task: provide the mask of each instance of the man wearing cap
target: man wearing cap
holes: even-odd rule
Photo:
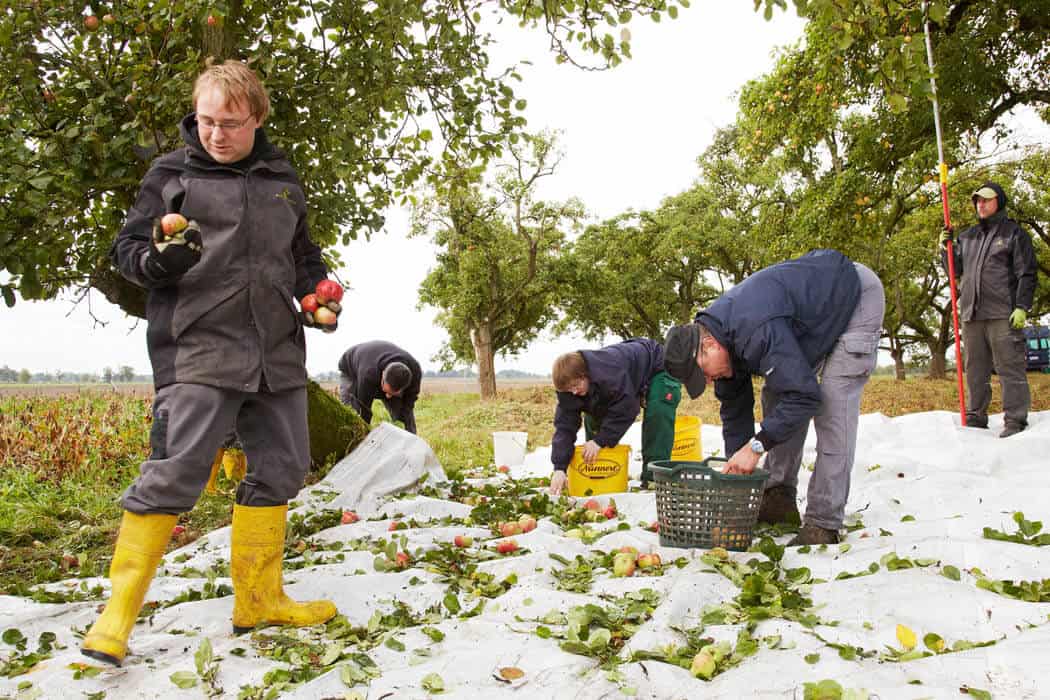
[[[1030,402],[1030,392],[1026,375],[1024,325],[1032,305],[1036,282],[1036,260],[1030,236],[1016,222],[1006,216],[1007,196],[998,183],[988,182],[971,195],[979,223],[963,231],[953,248],[955,275],[961,279],[958,303],[962,327],[962,336],[966,378],[969,397],[966,417],[967,427],[988,428],[987,412],[991,398],[990,376],[993,366],[998,374],[1002,392],[1005,426],[999,437],[1005,438],[1025,430]],[[941,235],[941,244],[945,247],[955,231],[946,228]],[[942,260],[947,270],[947,252],[945,248],[942,252]]]
[[[387,341],[376,340],[366,342],[350,347],[341,358],[338,364],[341,379],[339,392],[340,400],[355,410],[367,424],[372,420],[372,404],[377,399],[381,400],[393,420],[402,422],[409,433],[416,434],[414,407],[420,393],[422,374],[420,366],[414,357],[401,348]]]
[[[796,497],[797,482],[809,421],[813,418],[817,441],[816,463],[809,483],[804,524],[789,546],[836,543],[843,521],[855,451],[861,394],[875,366],[885,304],[882,283],[870,269],[833,250],[816,250],[796,259],[773,265],[750,276],[696,315],[695,323],[670,328],[665,340],[665,368],[695,398],[703,392],[708,380],[714,381],[715,395],[720,401],[728,473],[750,474],[765,453],[769,473],[759,517],[764,522],[800,523]],[[763,419],[755,435],[752,375],[763,377],[762,399]]]

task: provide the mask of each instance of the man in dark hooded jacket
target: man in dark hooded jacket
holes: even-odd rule
[[[993,366],[998,374],[1006,423],[1000,437],[1008,437],[1024,430],[1030,405],[1030,392],[1026,375],[1024,325],[1032,305],[1036,283],[1036,260],[1030,237],[1016,222],[1006,216],[1007,196],[998,183],[988,182],[971,195],[979,223],[963,231],[953,248],[955,275],[961,279],[958,303],[962,327],[964,362],[969,399],[967,407],[967,427],[988,428],[987,412],[991,398],[990,376]],[[955,232],[946,229],[940,237],[944,247]],[[946,248],[941,256],[947,270]]]
[[[310,460],[307,418],[304,317],[295,304],[327,277],[319,248],[309,238],[305,194],[294,169],[282,152],[270,144],[262,127],[270,109],[269,97],[255,72],[237,60],[206,67],[193,88],[193,111],[180,125],[184,146],[154,161],[111,251],[112,260],[126,279],[146,289],[147,343],[156,388],[150,434],[151,453],[122,497],[124,514],[110,568],[111,596],[103,612],[83,639],[82,652],[93,658],[120,666],[127,652],[127,642],[150,584],[180,514],[192,509],[205,485],[218,448],[234,426],[248,460],[248,473],[238,486],[232,520],[230,574],[234,585],[233,630],[238,634],[262,625],[318,625],[338,613],[331,601],[296,602],[283,593],[282,564],[288,503],[302,487]]]
[[[417,430],[413,408],[421,391],[422,371],[418,361],[409,353],[391,342],[376,340],[366,342],[350,347],[343,355],[338,364],[341,379],[339,392],[340,400],[355,410],[366,423],[370,423],[373,417],[372,404],[377,399],[381,400],[393,420],[402,422],[409,433],[416,434]]]

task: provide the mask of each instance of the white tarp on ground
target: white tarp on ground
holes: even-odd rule
[[[1013,511],[1050,524],[1050,411],[1032,415],[1028,431],[1000,441],[1001,415],[988,430],[962,429],[951,412],[933,412],[890,419],[878,414],[862,416],[848,515],[864,524],[845,538],[850,547],[784,555],[784,567],[808,566],[821,582],[810,593],[821,620],[838,622],[816,628],[823,642],[799,624],[778,618],[760,622],[754,636],[782,635],[781,649],[765,648],[706,683],[680,667],[652,661],[623,664],[613,680],[589,658],[561,651],[557,639],[540,639],[529,620],[597,600],[597,596],[653,588],[661,598],[654,615],[631,639],[627,649],[650,650],[683,640],[673,628],[696,627],[703,608],[732,600],[740,589],[699,559],[702,550],[659,548],[659,536],[636,526],[657,516],[652,493],[626,493],[615,498],[629,530],[613,532],[589,546],[565,536],[549,519],[516,540],[530,553],[479,564],[499,580],[514,572],[518,582],[473,618],[446,615],[429,625],[445,634],[437,643],[418,626],[398,636],[404,649],[382,645],[368,651],[382,675],[354,690],[369,698],[426,698],[423,678],[437,673],[451,698],[616,698],[629,691],[642,698],[802,698],[802,683],[832,678],[847,687],[864,688],[880,698],[957,698],[965,686],[987,690],[996,698],[1050,698],[1050,604],[1024,602],[975,587],[974,566],[989,578],[1036,582],[1050,577],[1050,549],[983,538],[983,527],[1014,532]],[[266,673],[286,665],[257,655],[249,642],[230,633],[231,596],[186,602],[157,610],[150,623],[136,625],[125,666],[76,680],[70,664],[91,661],[80,656],[74,629],[84,630],[97,616],[98,602],[46,604],[0,595],[0,629],[19,629],[32,652],[41,633],[52,632],[63,647],[27,674],[0,679],[0,696],[70,698],[104,692],[107,698],[202,697],[204,684],[182,691],[169,680],[173,672],[194,672],[194,653],[206,637],[221,660],[214,682],[235,698],[243,686],[260,686]],[[440,525],[439,518],[465,518],[471,507],[432,496],[386,501],[426,476],[431,486],[445,477],[433,454],[422,440],[384,424],[322,481],[302,494],[292,516],[333,508],[356,509],[363,521],[324,529],[313,538],[334,547],[368,536],[386,538],[390,514],[435,524],[403,531],[411,549],[448,541],[458,533],[490,538],[488,530]],[[353,625],[366,625],[375,611],[387,612],[399,600],[418,614],[441,603],[448,590],[437,575],[418,566],[403,571],[377,572],[371,553],[346,547],[342,560],[285,572],[288,593],[295,599],[330,598]],[[599,573],[590,595],[557,590],[552,573],[562,568],[547,555],[553,551],[566,558],[626,545],[660,552],[666,561],[685,554],[690,563],[658,577],[615,578]],[[228,558],[229,530],[224,528],[168,555],[146,599],[161,602],[206,585],[207,579],[178,573],[205,569]],[[948,642],[997,640],[995,645],[901,663],[843,659],[826,642],[877,650],[900,646],[895,633],[899,623],[922,635],[932,631]],[[298,698],[342,697],[351,691],[334,670],[281,695]],[[886,555],[940,561],[937,565],[836,580],[837,574],[859,572]],[[531,453],[513,475],[549,473],[549,446]],[[735,640],[739,625],[708,626],[704,633],[717,639]],[[704,454],[722,447],[718,428],[703,427]],[[522,669],[525,677],[507,685],[492,674],[506,665]],[[945,564],[962,571],[959,582],[940,574]],[[0,642],[0,666],[14,649]],[[747,561],[762,555],[736,552],[734,560]],[[50,586],[61,591],[81,584],[78,580]],[[804,462],[815,459],[811,433]],[[809,472],[803,469],[799,493],[804,494]],[[637,425],[627,437],[638,447]]]

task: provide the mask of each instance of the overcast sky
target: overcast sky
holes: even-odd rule
[[[697,173],[696,159],[710,143],[715,129],[733,122],[738,88],[772,67],[774,49],[797,41],[802,25],[793,15],[780,14],[770,23],[752,11],[751,2],[696,3],[673,21],[636,20],[631,26],[633,59],[606,73],[584,72],[567,65],[555,66],[543,31],[507,30],[494,54],[493,67],[524,57],[534,64],[523,68],[524,81],[516,91],[528,101],[529,130],[558,129],[565,157],[558,172],[541,193],[550,198],[580,197],[596,220],[630,209],[654,208],[664,198],[690,187]],[[417,287],[434,261],[434,251],[425,239],[407,239],[408,215],[398,210],[389,212],[386,228],[367,241],[361,239],[342,249],[344,267],[337,272],[350,285],[337,333],[308,332],[308,370],[313,374],[335,370],[339,357],[351,344],[378,337],[396,342],[417,357],[425,369],[438,369],[432,358],[446,338],[443,330],[433,324],[434,309],[417,310]],[[128,317],[97,294],[75,307],[69,295],[48,303],[19,301],[14,309],[0,308],[0,366],[41,371],[99,372],[105,367],[131,366],[140,374],[150,373],[145,340],[145,323]],[[576,337],[551,338],[544,334],[517,358],[497,358],[497,370],[512,368],[546,374],[557,354],[589,345]]]

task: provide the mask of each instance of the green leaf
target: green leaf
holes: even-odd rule
[[[942,568],[941,573],[944,577],[954,581],[961,581],[961,571],[956,567],[951,565],[947,565]]]
[[[968,695],[979,700],[992,700],[993,696],[990,692],[984,690],[971,687],[965,687],[965,690]]]
[[[197,672],[200,676],[204,676],[208,665],[212,660],[213,653],[211,644],[209,638],[204,638],[201,642],[194,656],[195,664]]]
[[[811,653],[804,656],[804,660],[809,664],[816,664],[820,659],[820,653]]]
[[[536,628],[535,632],[537,636],[543,639],[549,639],[552,635],[552,631],[548,627],[540,625]]]
[[[179,671],[171,674],[170,679],[172,683],[181,689],[188,689],[197,685],[198,677],[196,673],[189,671]]]
[[[429,693],[435,694],[444,692],[445,686],[443,679],[436,673],[430,673],[423,677],[421,684],[422,688]]]
[[[458,614],[461,610],[461,606],[457,597],[456,594],[450,591],[444,596],[443,603],[450,613],[454,615]]]

